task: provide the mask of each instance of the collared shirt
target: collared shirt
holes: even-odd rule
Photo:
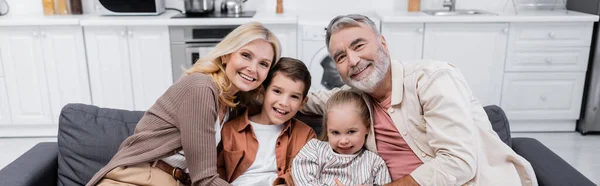
[[[387,110],[397,129],[412,150],[424,163],[410,174],[419,185],[537,185],[535,174],[529,162],[517,154],[507,145],[502,142],[493,130],[490,122],[481,104],[473,95],[460,71],[451,64],[445,62],[429,60],[418,60],[403,63],[396,61],[391,61],[392,90],[391,107]],[[309,100],[302,111],[303,113],[323,114],[326,100],[340,88],[329,91],[313,91],[308,94]],[[366,144],[369,150],[376,151],[377,147],[372,126]],[[368,95],[367,100],[374,101]],[[372,112],[372,106],[369,102],[370,108]],[[350,89],[346,86],[342,89]]]
[[[219,146],[219,153],[217,161],[218,172],[221,178],[231,183],[233,181],[241,175],[252,165],[255,160],[259,144],[248,118],[248,111],[246,113],[224,124],[222,131],[222,142]],[[278,178],[275,180],[274,184],[286,183],[288,185],[293,185],[293,181],[291,177],[291,167],[293,159],[306,143],[316,136],[312,128],[297,119],[292,119],[284,124],[284,128],[278,136],[272,136],[278,140],[275,148]]]

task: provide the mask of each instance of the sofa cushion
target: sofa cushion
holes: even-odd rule
[[[135,126],[142,116],[144,112],[101,108],[94,106],[82,104],[68,104],[62,109],[59,121],[59,130],[57,138],[58,142],[58,186],[67,185],[67,186],[76,185],[85,185],[98,170],[108,163],[117,151],[121,143],[129,136],[133,134]]]
[[[493,129],[498,135],[501,140],[510,147],[512,147],[512,143],[511,139],[510,128],[508,120],[504,112],[499,106],[493,105],[488,105],[490,106],[485,106],[484,109],[492,125]]]

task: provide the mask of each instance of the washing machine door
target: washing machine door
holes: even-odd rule
[[[322,47],[313,57],[310,62],[308,67],[311,74],[312,81],[311,84],[311,90],[330,90],[336,87],[340,87],[344,85],[344,84],[337,70],[335,62],[330,58],[326,47]]]

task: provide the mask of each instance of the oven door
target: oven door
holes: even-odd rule
[[[184,71],[192,67],[198,59],[204,57],[213,50],[217,43],[195,43],[191,44],[174,44],[171,46],[172,54],[172,62],[173,78],[174,82],[184,75]]]

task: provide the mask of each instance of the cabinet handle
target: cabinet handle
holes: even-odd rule
[[[540,99],[544,102],[546,102],[547,98],[546,96],[540,96]]]
[[[125,37],[126,33],[125,31],[121,31],[120,33],[123,37],[124,35]]]
[[[502,30],[503,33],[508,33],[509,31],[509,29],[507,28],[505,28],[503,29]]]
[[[32,32],[32,36],[34,37],[38,37],[38,33],[36,32]]]
[[[555,37],[555,33],[551,32],[549,32],[548,35],[549,38],[554,38]]]
[[[546,58],[545,61],[547,64],[551,64],[552,62],[552,60],[548,58]]]
[[[424,29],[422,28],[418,28],[417,31],[419,33],[423,33]]]
[[[132,31],[128,31],[127,33],[129,37],[133,37],[133,32]]]
[[[41,31],[40,34],[41,37],[44,38],[46,37],[46,35],[44,31]]]

